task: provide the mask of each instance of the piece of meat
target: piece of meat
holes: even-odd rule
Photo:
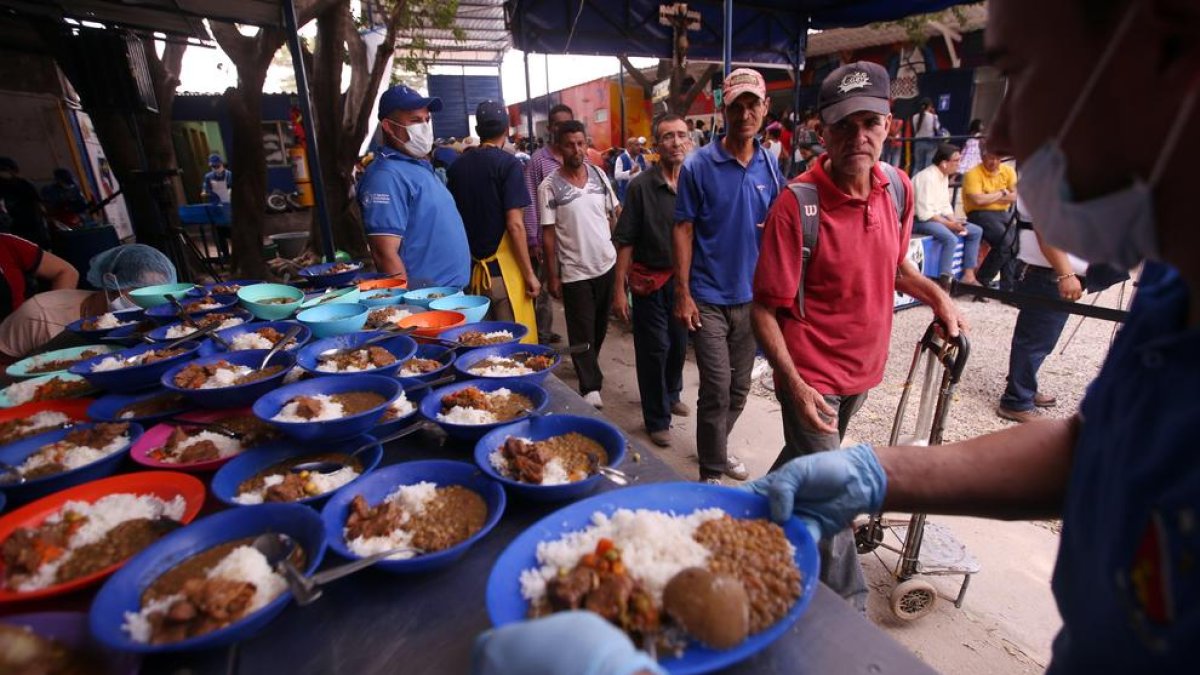
[[[584,608],[595,613],[620,626],[621,618],[626,614],[630,597],[635,588],[635,582],[627,575],[606,574],[600,580],[596,587],[587,595]]]
[[[558,576],[548,581],[546,587],[546,598],[548,603],[553,611],[561,611],[579,609],[582,605],[587,594],[595,588],[599,581],[595,571],[586,567],[578,566],[566,574]]]
[[[546,455],[536,444],[530,443],[518,438],[510,437],[505,442],[502,453],[509,461],[510,469],[518,481],[533,484],[541,484],[544,476],[544,468],[549,459]]]
[[[273,502],[291,502],[306,498],[310,496],[305,489],[305,479],[299,475],[290,472],[285,475],[282,483],[268,487],[264,493],[264,501]]]
[[[370,507],[361,495],[357,495],[351,502],[351,513],[347,520],[346,526],[348,539],[354,539],[360,537],[369,538],[379,536],[384,536],[395,530],[398,525],[402,511],[398,503],[385,501],[375,507]]]
[[[297,406],[296,414],[300,417],[309,420],[313,419],[319,416],[323,408],[322,402],[312,397],[304,396],[300,396],[295,399]]]

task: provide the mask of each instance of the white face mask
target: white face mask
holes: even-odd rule
[[[1050,244],[1094,263],[1106,263],[1124,270],[1133,268],[1144,259],[1154,260],[1160,258],[1153,204],[1153,190],[1166,167],[1196,103],[1200,80],[1188,92],[1165,138],[1156,163],[1147,181],[1137,176],[1129,187],[1086,201],[1073,201],[1067,178],[1067,159],[1061,148],[1060,142],[1084,107],[1100,76],[1114,55],[1142,3],[1134,3],[1121,22],[1067,116],[1057,136],[1049,139],[1021,165],[1020,193],[1029,210],[1036,228]]]
[[[423,158],[429,154],[433,147],[433,136],[432,121],[427,121],[409,125],[399,125],[389,120],[390,124],[396,124],[403,127],[407,131],[408,139],[402,143],[405,152],[414,157]],[[393,134],[397,141],[400,139]]]
[[[123,292],[120,288],[120,284],[115,275],[111,273],[107,273],[103,275],[104,289],[110,312],[117,312],[132,309],[139,307],[131,301]],[[113,297],[108,287],[110,283],[116,287],[116,296]]]

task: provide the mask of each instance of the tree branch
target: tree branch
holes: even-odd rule
[[[617,58],[628,73],[644,90],[649,91],[653,88],[654,83],[650,82],[637,68],[636,69],[625,55],[619,55]]]
[[[710,64],[687,92],[682,95],[681,100],[682,114],[686,114],[698,96],[704,89],[706,83],[710,81],[712,77],[718,70],[718,66],[714,64]]]

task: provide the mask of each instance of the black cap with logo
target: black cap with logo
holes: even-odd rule
[[[508,112],[503,103],[495,100],[485,100],[478,105],[476,111],[476,131],[481,139],[490,139],[508,131],[509,127],[509,119]]]
[[[822,82],[818,99],[818,106],[822,123],[833,124],[853,113],[867,111],[883,114],[889,114],[890,79],[885,69],[876,63],[864,61],[860,61],[839,67],[827,76]]]

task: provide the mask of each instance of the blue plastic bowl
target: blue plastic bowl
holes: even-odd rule
[[[347,288],[329,289],[325,292],[314,292],[305,295],[305,299],[299,306],[300,312],[319,306],[337,304],[351,304],[358,303],[362,292],[356,287],[345,287]]]
[[[260,283],[244,287],[237,293],[237,298],[241,305],[259,319],[270,320],[281,320],[290,317],[299,307],[305,296],[303,291],[289,285],[270,283]],[[264,304],[259,301],[275,298],[288,298],[293,301],[285,304]]]
[[[87,416],[92,420],[104,422],[134,422],[148,429],[160,420],[189,411],[192,407],[186,402],[182,402],[178,409],[168,411],[140,417],[124,418],[118,418],[117,412],[129,405],[157,397],[170,395],[174,393],[160,388],[137,394],[110,394],[97,399],[87,408]]]
[[[314,337],[319,338],[326,338],[356,332],[363,328],[370,310],[366,306],[355,303],[350,304],[334,302],[302,311],[297,315],[297,319],[311,330]]]
[[[325,551],[324,530],[320,516],[310,508],[296,504],[266,504],[224,511],[196,521],[162,538],[133,557],[102,586],[92,603],[89,614],[90,631],[105,646],[125,652],[156,653],[197,650],[227,645],[250,638],[280,613],[291,600],[291,593],[286,591],[262,608],[223,628],[178,642],[154,645],[134,641],[122,628],[125,613],[140,611],[141,597],[148,587],[163,574],[189,558],[225,542],[251,538],[270,532],[286,534],[297,542],[306,555],[305,574],[311,574],[321,564]]]
[[[207,294],[212,294],[214,288],[222,286],[238,286],[243,288],[263,283],[262,280],[254,279],[242,279],[238,280],[231,280],[223,282],[214,282],[195,288],[188,292],[187,297],[194,298],[202,297]],[[213,296],[222,297],[236,297],[240,289],[232,293],[217,293]]]
[[[375,308],[403,304],[406,290],[401,288],[379,288],[365,291],[361,291],[358,302],[371,308]]]
[[[278,441],[255,447],[253,451],[240,454],[220,468],[213,477],[211,484],[212,495],[228,506],[247,507],[235,500],[240,484],[261,471],[282,461],[301,456],[342,452],[348,454],[371,441],[370,437],[361,436],[318,448],[298,448],[293,441]],[[292,502],[317,508],[332,495],[362,479],[377,467],[383,456],[382,445],[375,444],[357,455],[363,467],[362,473],[350,482],[330,492]]]
[[[342,557],[354,559],[361,557],[348,550],[343,533],[351,501],[358,495],[362,495],[369,505],[376,506],[399,487],[427,481],[440,486],[459,485],[478,493],[488,505],[488,516],[482,528],[466,540],[450,548],[404,560],[384,560],[376,563],[375,567],[388,572],[401,573],[423,572],[447,567],[462,557],[473,544],[481,539],[496,525],[504,511],[506,500],[503,488],[480,472],[475,466],[462,462],[442,460],[404,462],[385,467],[337,492],[327,503],[321,512],[327,540],[332,550]]]
[[[11,504],[25,503],[61,490],[114,474],[131,446],[136,442],[143,432],[143,426],[131,422],[128,430],[129,442],[124,447],[92,463],[67,471],[10,485],[0,486]],[[0,461],[17,467],[42,446],[62,440],[73,430],[92,428],[95,424],[81,424],[71,428],[59,429],[34,436],[0,447]]]
[[[413,406],[413,410],[408,414],[391,420],[379,422],[369,433],[376,438],[383,438],[391,435],[412,424],[420,413],[419,402],[429,390],[428,386],[409,393],[411,387],[424,384],[410,378],[399,378],[398,380],[405,391],[405,397]]]
[[[115,328],[92,330],[87,330],[83,328],[84,321],[98,318],[94,316],[83,318],[74,321],[67,325],[67,329],[90,340],[97,340],[108,335],[114,331],[124,328],[132,329],[134,324],[140,321],[144,318],[144,310],[140,309],[135,309],[125,310],[117,312],[113,312],[121,321],[126,322],[130,321],[135,322],[127,326],[119,326]]]
[[[456,438],[474,441],[496,428],[507,425],[528,417],[530,412],[513,419],[489,424],[473,425],[454,424],[438,420],[438,415],[441,411],[441,402],[443,397],[469,387],[473,386],[485,392],[491,392],[505,387],[514,393],[526,396],[534,405],[533,413],[540,412],[548,404],[549,394],[537,384],[517,380],[483,379],[474,379],[458,382],[434,390],[420,400],[420,412],[426,418],[434,421],[445,429],[449,435]]]
[[[498,321],[484,321],[476,323],[457,326],[441,332],[439,339],[457,342],[463,333],[475,331],[485,333],[508,331],[513,335],[512,339],[503,342],[486,345],[488,347],[504,344],[517,343],[529,333],[528,328],[522,324],[514,322]],[[469,350],[483,348],[460,345],[459,350]]]
[[[127,294],[130,300],[143,309],[148,309],[169,303],[166,296],[171,295],[182,298],[196,286],[190,283],[176,283],[149,286],[130,290]]]
[[[305,345],[312,338],[312,332],[308,327],[293,321],[270,321],[266,322],[249,322],[219,331],[215,334],[227,343],[231,343],[238,336],[266,328],[273,328],[281,334],[284,334],[294,326],[300,326],[301,330],[295,339],[295,344],[285,347],[285,351],[294,352]],[[224,347],[219,346],[213,339],[207,339],[202,343],[198,352],[198,356],[208,356],[219,353],[225,353]]]
[[[268,377],[247,384],[207,389],[190,389],[177,386],[174,377],[189,365],[205,365],[223,361],[236,365],[257,368],[270,350],[244,350],[198,358],[188,363],[180,363],[164,373],[160,380],[162,386],[168,390],[182,394],[198,405],[209,408],[233,408],[249,406],[261,396],[278,387],[291,369],[295,366],[296,360],[294,353],[283,351],[276,353],[269,362],[269,366],[283,366],[282,370]]]
[[[177,338],[168,337],[167,334],[173,327],[179,326],[182,322],[177,321],[160,326],[146,333],[146,337],[156,342],[166,342]],[[232,308],[228,313],[242,320],[242,324],[238,324],[239,326],[253,320],[253,315],[243,309],[237,308]]]
[[[357,347],[369,339],[388,334],[382,331],[371,331],[361,332],[316,341],[302,348],[297,355],[297,364],[304,370],[318,376],[328,376],[343,377],[360,373],[329,372],[318,370],[319,356],[326,351],[334,349],[351,349]],[[393,376],[405,361],[412,357],[418,347],[414,339],[406,335],[396,335],[391,338],[370,345],[383,348],[397,358],[393,364],[361,372],[386,376]]]
[[[535,441],[539,441],[573,432],[581,434],[601,444],[607,454],[606,464],[611,467],[617,467],[625,457],[627,441],[622,433],[613,425],[599,418],[570,415],[554,415],[532,418],[497,428],[483,436],[476,444],[474,454],[476,464],[489,476],[505,485],[508,490],[531,500],[544,501],[557,501],[580,498],[594,491],[605,480],[599,473],[577,482],[560,485],[537,485],[521,482],[502,476],[491,464],[489,455],[502,446],[509,437],[518,437]]]
[[[465,317],[467,325],[482,321],[486,315],[491,303],[489,297],[474,295],[455,295],[434,300],[429,303],[429,310],[445,310],[461,312]]]
[[[397,376],[403,382],[426,382],[441,378],[447,374],[447,370],[455,363],[457,356],[456,350],[446,346],[423,343],[418,343],[417,351],[412,357],[435,360],[443,364],[440,368],[417,376]],[[419,392],[423,398],[424,392]]]
[[[405,303],[410,304],[417,305],[428,309],[431,302],[438,299],[448,297],[459,296],[464,293],[459,287],[444,286],[440,287],[433,287],[411,290],[403,295]],[[439,297],[429,297],[435,295]]]
[[[188,311],[187,315],[192,319],[196,319],[212,313],[229,311],[239,303],[235,296],[214,296],[213,300],[217,307],[209,309],[194,311]],[[170,304],[162,304],[146,310],[145,315],[161,324],[171,323],[177,321],[178,317],[175,307]],[[180,299],[185,308],[188,303],[199,302],[196,298]]]
[[[342,439],[369,433],[380,419],[386,406],[397,397],[401,390],[400,383],[395,379],[377,375],[357,374],[341,377],[321,377],[301,381],[275,389],[260,397],[253,405],[253,413],[259,418],[278,428],[293,438],[303,441],[322,441]],[[286,403],[297,396],[324,394],[328,395],[349,392],[372,392],[381,395],[385,402],[367,411],[333,420],[308,422],[283,422],[273,420]]]
[[[116,356],[127,358],[149,351],[160,349],[165,345],[157,344],[142,344],[115,353],[94,357],[71,366],[69,372],[82,376],[97,388],[120,393],[130,393],[158,385],[159,380],[164,373],[180,363],[194,358],[199,347],[198,342],[185,342],[179,346],[186,349],[184,353],[152,363],[93,373],[90,368],[104,359]]]
[[[548,346],[517,343],[507,343],[505,344],[471,349],[462,353],[456,360],[454,365],[455,369],[464,378],[508,379],[531,382],[542,384],[553,370],[562,362],[562,358],[553,347]],[[508,357],[516,353],[529,353],[535,355],[548,355],[553,357],[554,361],[549,368],[524,375],[495,378],[481,375],[470,372],[477,363],[489,357]]]
[[[299,271],[297,275],[309,280],[313,286],[322,287],[340,286],[349,283],[362,269],[362,263],[351,263],[357,266],[351,270],[328,275],[327,271],[343,263],[333,262],[309,266]]]

